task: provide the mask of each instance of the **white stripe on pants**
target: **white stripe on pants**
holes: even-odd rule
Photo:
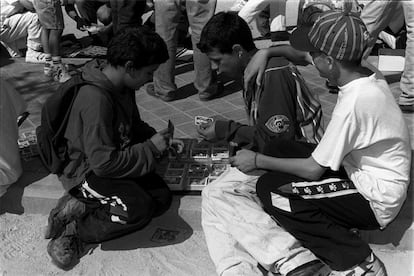
[[[317,259],[308,249],[302,247],[296,239],[276,224],[274,220],[263,210],[255,188],[258,176],[247,175],[235,168],[231,167],[216,180],[208,185],[202,192],[202,226],[205,234],[209,252],[219,275],[263,275],[256,266],[260,264],[268,270],[284,275],[298,266]]]

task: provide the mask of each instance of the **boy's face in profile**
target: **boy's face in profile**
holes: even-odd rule
[[[233,52],[232,54],[225,53],[221,53],[217,48],[213,48],[213,50],[207,53],[212,65],[212,69],[215,70],[217,69],[218,71],[227,75],[233,78],[239,78],[243,76],[244,69],[237,54]]]
[[[337,80],[332,79],[332,74],[329,72],[331,71],[329,61],[327,60],[327,56],[321,52],[320,53],[314,52],[309,52],[312,57],[313,63],[322,78],[328,79],[332,85]]]
[[[131,69],[127,70],[127,73],[125,77],[125,85],[129,88],[136,90],[138,89],[145,84],[153,80],[153,76],[154,72],[159,66],[159,64],[154,64],[152,65],[146,66],[139,69]]]

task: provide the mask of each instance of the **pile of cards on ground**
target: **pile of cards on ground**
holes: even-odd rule
[[[17,142],[18,142],[19,151],[22,159],[26,161],[38,155],[39,155],[37,147],[37,139],[36,135],[35,130],[31,130],[31,131],[24,132],[20,134]]]
[[[180,191],[200,191],[207,185],[216,179],[230,166],[228,162],[229,156],[229,148],[227,143],[217,143],[213,144],[205,141],[199,141],[196,139],[181,139],[184,143],[184,148],[181,154],[171,155],[165,161],[159,169],[159,172],[164,178],[171,190]]]

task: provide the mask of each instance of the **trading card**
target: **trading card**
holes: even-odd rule
[[[211,171],[210,176],[216,176],[216,177],[221,175],[229,166],[228,164],[212,164],[212,168]]]
[[[189,169],[189,171],[207,171],[208,169],[208,165],[204,164],[196,163],[192,163],[194,164],[190,164]]]
[[[191,152],[191,157],[195,159],[208,159],[210,156],[210,150],[208,149],[193,149]]]
[[[175,130],[174,125],[169,119],[168,121],[168,131],[172,139],[174,135],[174,128]]]
[[[213,148],[212,150],[212,154],[211,156],[213,161],[217,161],[230,158],[229,157],[229,150],[226,148]]]
[[[151,241],[156,242],[171,242],[175,241],[180,233],[180,231],[157,228],[155,232],[151,238]]]
[[[188,177],[204,177],[208,176],[209,170],[209,169],[208,165],[204,164],[190,164],[189,168],[188,169]]]
[[[200,185],[205,186],[206,184],[206,178],[194,177],[190,177],[192,178],[188,178],[187,181],[188,184],[187,187],[192,186],[198,186]]]
[[[198,115],[199,116],[195,116],[194,121],[195,125],[199,125],[208,123],[212,123],[214,120],[213,118],[209,117],[202,116]]]

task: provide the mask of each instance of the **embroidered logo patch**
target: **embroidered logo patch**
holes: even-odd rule
[[[282,115],[275,115],[268,119],[268,120],[265,125],[271,132],[276,133],[282,133],[287,131],[289,127],[290,123],[289,119],[286,116]]]

